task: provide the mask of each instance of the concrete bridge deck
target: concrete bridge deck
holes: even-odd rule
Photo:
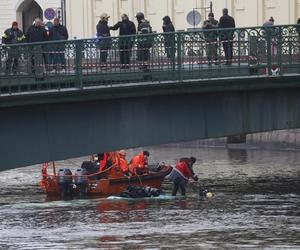
[[[111,46],[107,63],[100,65],[99,58],[100,49],[96,40],[79,40],[56,43],[28,44],[6,47],[1,47],[0,84],[0,153],[0,170],[29,165],[45,161],[58,160],[104,151],[182,141],[293,128],[300,128],[300,104],[299,41],[298,26],[276,26],[269,29],[260,27],[229,30],[216,30],[193,32],[184,32],[131,37],[132,47],[132,63],[127,68],[121,68],[119,63],[120,41],[118,37],[109,39]],[[232,38],[234,55],[232,65],[222,65],[225,60],[222,45],[222,35],[225,31]],[[208,38],[210,34],[218,34],[215,41],[218,49],[216,65],[207,66],[206,47],[212,43]],[[150,37],[152,42],[149,61],[142,63],[135,60],[142,40]],[[6,72],[5,61],[11,54],[20,56],[20,64],[16,72]],[[63,53],[66,60],[66,66],[48,64],[50,55]],[[165,54],[165,39],[172,39],[171,47],[175,53],[168,59]],[[30,63],[33,55],[35,60],[34,67]],[[54,66],[58,66],[57,70],[52,70]]]

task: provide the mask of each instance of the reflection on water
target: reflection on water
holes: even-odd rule
[[[187,199],[169,197],[171,186],[167,181],[163,186],[166,195],[159,199],[121,200],[100,199],[59,201],[46,201],[45,195],[38,191],[39,165],[0,173],[0,249],[138,249],[156,249],[160,248],[193,249],[213,248],[220,249],[235,249],[240,248],[251,249],[300,249],[300,169],[298,165],[300,152],[266,151],[231,149],[209,149],[193,147],[155,147],[151,149],[153,162],[166,161],[173,165],[179,157],[192,155],[200,159],[194,169],[201,176],[202,184],[216,193],[214,198],[200,201],[197,196],[198,185],[191,183]],[[79,165],[83,158],[58,163],[67,166],[74,163]],[[136,150],[130,150],[129,155],[133,154]]]
[[[230,161],[234,163],[234,162],[240,164],[247,163],[247,151],[246,149],[230,148],[228,150],[228,156]]]

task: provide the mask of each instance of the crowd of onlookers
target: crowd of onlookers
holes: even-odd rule
[[[69,35],[66,27],[61,24],[59,18],[55,18],[52,25],[50,27],[46,27],[40,18],[36,18],[25,34],[19,28],[17,21],[12,23],[12,27],[7,29],[4,33],[2,37],[2,44],[7,45],[22,43],[34,43],[48,41],[68,40]],[[49,53],[49,55],[43,54],[45,64],[50,65],[59,65],[65,66],[64,46],[55,46],[56,53]],[[12,69],[15,74],[19,63],[20,51],[17,49],[9,49],[6,64],[6,73],[10,73]],[[34,54],[32,54],[31,59],[32,73],[35,69],[35,63],[36,59]]]
[[[143,12],[136,13],[137,24],[137,28],[134,22],[130,21],[128,15],[124,14],[121,16],[121,20],[111,27],[108,23],[110,16],[104,12],[100,17],[100,20],[96,27],[97,31],[97,46],[100,50],[99,60],[104,67],[107,63],[108,55],[112,45],[110,30],[119,30],[119,53],[121,68],[126,68],[130,67],[130,61],[132,54],[132,49],[135,41],[137,46],[137,61],[141,62],[141,69],[145,71],[149,70],[147,62],[150,60],[150,49],[153,45],[153,36],[142,36],[137,39],[130,35],[139,34],[152,34],[152,28],[150,22],[146,20]],[[214,13],[208,13],[208,19],[204,21],[202,28],[203,29],[206,42],[206,52],[208,65],[219,64],[218,53],[218,46],[220,40],[225,56],[225,65],[231,65],[233,57],[233,32],[225,31],[221,33],[213,29],[222,29],[235,28],[235,22],[234,18],[230,16],[227,9],[223,9],[223,14],[219,21],[214,18]],[[13,22],[12,27],[7,29],[2,36],[2,44],[5,46],[12,44],[51,41],[68,40],[68,32],[66,27],[61,24],[59,18],[55,18],[52,25],[46,27],[40,18],[36,18],[25,34],[19,28],[17,22]],[[64,69],[66,64],[65,55],[65,46],[58,44],[47,52],[43,51],[42,56],[47,70],[56,70],[58,65],[60,65],[60,69]],[[164,45],[167,58],[174,58],[176,53],[176,41],[174,33],[175,28],[170,17],[166,15],[163,19]],[[7,50],[6,73],[16,72],[19,62],[20,53],[16,50]],[[35,70],[36,58],[34,52],[31,56],[31,68],[33,73]],[[264,28],[274,25],[274,18],[272,17],[263,24]],[[297,22],[300,24],[300,17]]]

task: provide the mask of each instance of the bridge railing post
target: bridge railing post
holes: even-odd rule
[[[268,75],[271,76],[272,74],[272,32],[273,34],[272,29],[272,27],[267,27],[266,30],[267,49],[267,65]]]
[[[279,73],[281,76],[283,72],[282,71],[282,58],[283,48],[282,50],[283,42],[282,33],[283,31],[281,26],[276,29],[278,29],[277,31],[278,39],[277,44],[278,42],[277,46],[278,62]]]
[[[82,88],[83,86],[82,66],[83,52],[83,40],[76,40],[75,43],[75,72],[77,84],[78,88]]]
[[[183,80],[183,59],[184,55],[183,48],[184,44],[183,46],[184,41],[183,37],[184,33],[179,32],[178,34],[177,32],[177,56],[178,74],[178,79],[181,83]]]
[[[244,31],[240,30],[236,30],[238,38],[238,56],[237,54],[238,58],[238,67],[240,71],[241,63],[241,41],[242,43],[241,38],[241,33]]]

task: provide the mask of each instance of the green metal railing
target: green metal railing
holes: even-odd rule
[[[300,27],[292,25],[288,26],[257,27],[230,29],[203,30],[192,32],[182,32],[159,34],[153,34],[117,37],[40,43],[30,44],[4,45],[0,46],[0,95],[33,91],[59,90],[66,88],[80,89],[91,86],[135,83],[138,84],[148,82],[158,83],[167,81],[180,82],[195,79],[201,80],[238,77],[275,77],[290,74],[300,74],[300,41],[299,37]],[[226,61],[224,50],[230,50],[232,45],[232,56],[231,65],[223,65]]]

